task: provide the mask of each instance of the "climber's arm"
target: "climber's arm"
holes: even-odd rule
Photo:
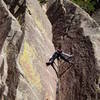
[[[63,55],[69,57],[73,57],[73,55],[68,54],[64,52],[62,52]]]
[[[69,59],[73,57],[73,55],[70,55],[66,53],[62,52],[60,56],[60,58],[67,62],[69,62]]]
[[[62,55],[68,58],[70,58],[74,56],[63,52],[62,51]]]

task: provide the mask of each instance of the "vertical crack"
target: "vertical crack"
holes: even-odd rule
[[[55,48],[55,50],[60,43],[64,52],[72,52],[74,56],[71,62],[73,62],[74,65],[73,66],[68,64],[67,63],[62,66],[61,64],[62,62],[60,63],[59,68],[59,73],[65,72],[59,80],[59,86],[60,84],[57,100],[59,99],[60,100],[85,100],[90,98],[94,100],[95,100],[96,96],[95,81],[94,81],[97,76],[96,67],[96,60],[94,54],[94,49],[92,45],[92,43],[89,37],[83,35],[84,32],[82,27],[80,27],[81,25],[81,21],[80,23],[81,17],[81,16],[82,15],[74,13],[76,12],[76,6],[68,2],[67,1],[66,5],[56,4],[56,2],[52,4],[52,6],[48,9],[47,14],[49,19],[52,25],[53,41]],[[71,68],[70,70],[66,71],[64,70],[67,68]]]
[[[25,20],[26,4],[26,0],[17,0],[17,1],[15,0],[11,2],[10,0],[9,2],[6,0],[4,0],[5,2],[9,7],[9,9],[12,14],[18,21],[20,25],[21,29],[22,32],[20,32],[16,30],[14,31],[14,35],[12,36],[10,36],[10,40],[8,42],[7,48],[7,52],[6,56],[8,68],[7,75],[6,83],[8,87],[8,93],[6,97],[5,95],[5,100],[14,100],[16,99],[16,95],[17,89],[19,83],[19,79],[20,75],[19,70],[17,66],[18,66],[16,62],[17,62],[17,58],[20,51],[21,46],[24,38],[25,30]]]

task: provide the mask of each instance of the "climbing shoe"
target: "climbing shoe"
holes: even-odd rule
[[[46,63],[47,67],[48,66],[52,64],[49,62]]]

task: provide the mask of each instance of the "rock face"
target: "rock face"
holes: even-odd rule
[[[48,6],[49,7],[47,12],[48,18],[47,17],[42,10],[37,0],[0,0],[0,58],[0,100],[100,100],[100,77],[99,79],[100,71],[100,46],[99,48],[100,42],[100,28],[98,24],[86,13],[76,5],[71,2],[67,0],[53,0],[48,2],[50,2]],[[46,67],[45,63],[53,53],[54,49],[53,44],[54,44],[55,49],[60,45],[62,46],[62,50],[65,52],[73,55],[72,60],[71,58],[70,63],[62,61],[63,60],[58,61],[59,76],[61,76],[58,81],[54,70],[50,67]],[[53,36],[53,43],[52,45],[52,34]],[[52,23],[52,28],[51,26]]]
[[[100,18],[99,20],[100,16],[100,9],[99,9],[96,11],[95,12],[92,16],[99,25],[100,25]]]
[[[76,5],[71,2],[67,0],[61,0],[61,2],[57,2],[57,1],[50,6],[47,12],[48,17],[52,24],[53,40],[53,42],[56,49],[60,44],[62,46],[62,50],[67,53],[72,54],[74,55],[72,59],[71,58],[70,63],[68,63],[61,61],[59,63],[59,73],[61,77],[60,76],[59,83],[59,92],[57,97],[58,99],[56,100],[98,100],[100,99],[100,95],[99,82],[100,60],[100,51],[99,53],[100,47],[100,28],[99,26],[89,15]]]
[[[57,80],[56,75],[52,67],[46,67],[45,62],[49,60],[50,55],[54,52],[54,48],[52,42],[51,24],[50,23],[47,17],[42,10],[37,0],[0,0],[0,51],[0,100],[55,100],[56,94],[56,82]]]

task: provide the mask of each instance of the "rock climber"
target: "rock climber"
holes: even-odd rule
[[[61,50],[61,46],[59,46],[57,50],[56,50],[52,56],[46,64],[47,66],[52,65],[53,66],[55,59],[59,60],[60,59],[65,60],[63,61],[69,62],[69,59],[72,58],[73,55],[72,55],[65,53]]]

